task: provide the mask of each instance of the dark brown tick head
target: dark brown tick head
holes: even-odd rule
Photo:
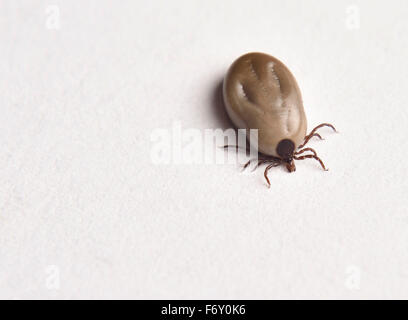
[[[288,171],[291,172],[297,171],[294,163],[293,156],[295,148],[295,145],[293,141],[288,139],[285,139],[280,141],[278,145],[276,150],[278,155],[279,155],[284,162]]]

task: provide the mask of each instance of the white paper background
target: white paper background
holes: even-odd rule
[[[407,1],[256,1],[14,1],[2,0],[0,8],[0,298],[211,298],[215,299],[328,298],[408,298],[407,126],[408,6]],[[230,126],[219,97],[220,81],[234,59],[249,51],[264,51],[281,59],[294,73],[302,90],[310,128],[324,121],[335,123],[341,134],[321,130],[326,140],[311,143],[331,170],[324,173],[314,161],[298,162],[296,173],[289,174],[281,167],[270,171],[272,189],[266,189],[262,170],[241,175],[239,165],[153,165],[151,134],[159,127],[170,131],[177,120],[185,128],[226,128]],[[348,24],[356,7],[360,15],[360,28],[354,29]],[[60,29],[52,29],[54,7],[49,5],[56,5],[59,11]]]

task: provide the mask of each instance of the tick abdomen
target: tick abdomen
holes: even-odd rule
[[[278,147],[280,142],[287,140],[293,142],[293,151],[302,143],[306,135],[307,123],[302,101],[301,93],[294,77],[285,65],[274,57],[261,53],[248,53],[237,59],[231,66],[224,80],[223,92],[226,109],[232,121],[237,128],[246,129],[258,129],[258,150],[265,154],[283,158],[291,144],[287,141]],[[283,152],[282,146],[286,147]]]

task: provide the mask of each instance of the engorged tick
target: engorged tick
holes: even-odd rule
[[[294,160],[314,159],[318,161],[323,169],[327,171],[326,167],[313,148],[304,148],[312,137],[322,138],[316,131],[320,128],[326,126],[336,130],[332,124],[324,123],[316,127],[307,135],[307,121],[303,105],[301,93],[295,78],[289,70],[281,61],[267,54],[254,52],[246,54],[237,59],[228,70],[223,83],[223,94],[225,106],[228,114],[234,125],[240,129],[258,129],[258,166],[262,164],[269,164],[265,170],[264,175],[269,187],[271,185],[267,175],[268,171],[273,167],[285,165],[289,172],[294,172],[296,168]],[[245,169],[253,160],[250,160],[244,165]]]

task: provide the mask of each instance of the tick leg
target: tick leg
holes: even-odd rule
[[[270,159],[262,159],[258,161],[258,163],[252,171],[254,171],[260,166],[263,164],[272,162],[275,163],[275,161]]]
[[[309,135],[312,135],[313,134],[319,129],[326,126],[332,128],[336,133],[337,131],[333,125],[328,123],[323,123],[317,126],[311,131]]]
[[[279,163],[281,162],[280,159],[276,158],[266,158],[260,157],[262,158],[255,159],[251,159],[243,166],[243,170],[244,170],[254,161],[258,161],[257,165],[255,167],[252,171],[254,171],[261,165],[267,163],[274,163],[278,162]]]
[[[251,163],[252,162],[258,159],[250,159],[243,167],[242,171],[244,171]]]
[[[317,154],[315,150],[311,148],[305,148],[301,150],[299,150],[299,151],[295,153],[295,155],[299,155],[307,151],[308,151],[312,152],[316,157],[317,155]]]
[[[281,163],[281,159],[277,157],[272,156],[263,154],[262,153],[258,153],[258,158],[252,159],[249,160],[249,161],[244,164],[243,169],[244,170],[254,161],[258,161],[258,162],[256,166],[253,170],[254,171],[261,165],[267,163],[271,163],[279,165]],[[244,148],[237,146],[227,145],[225,145],[219,148],[221,148],[226,149],[231,147],[236,149],[237,152],[240,149],[244,150]],[[248,153],[250,151],[247,146],[246,152],[247,151]]]
[[[311,138],[315,136],[319,138],[320,140],[324,140],[325,139],[321,137],[323,136],[319,135],[321,134],[315,133],[311,136]]]
[[[315,136],[320,138],[322,140],[323,138],[317,133],[315,132],[319,129],[326,126],[332,128],[336,133],[337,131],[333,125],[327,123],[323,123],[319,125],[312,130],[309,135],[306,136],[303,144],[298,147],[298,149],[300,149],[304,147],[309,141],[311,138]]]
[[[247,152],[251,150],[248,147],[248,146],[245,148],[244,148],[237,146],[227,145],[223,145],[225,146],[219,147],[222,148],[227,149],[231,147],[231,148],[235,148],[237,152],[240,148],[242,150],[246,150]]]
[[[269,170],[273,167],[276,167],[282,164],[282,159],[273,156],[265,155],[261,153],[258,153],[258,158],[254,159],[250,159],[243,167],[243,171],[244,170],[254,161],[258,161],[257,165],[255,167],[252,171],[254,171],[261,165],[267,163],[271,163],[266,168],[264,172],[264,175],[269,187],[271,186],[270,181],[267,175]],[[232,146],[226,145],[222,147],[220,147],[226,149],[230,147],[234,147],[238,152],[238,149],[244,149],[238,146]],[[307,150],[311,148],[307,148],[303,151],[301,149],[301,152],[307,151]]]
[[[272,187],[271,186],[270,180],[269,179],[267,175],[269,170],[273,167],[276,167],[280,165],[281,163],[279,162],[275,162],[277,163],[273,163],[267,166],[264,172],[264,176],[268,184],[268,188]]]
[[[320,138],[320,140],[324,140],[321,136],[321,135],[317,133],[312,133],[314,134],[310,134],[305,137],[303,144],[298,147],[298,149],[300,149],[304,147],[311,139],[311,138],[316,137]]]
[[[249,150],[248,145],[246,149],[245,149],[242,147],[229,145],[225,145],[219,148],[227,149],[231,147],[232,148],[236,148],[234,149],[238,152],[239,149],[244,150],[246,150],[247,153],[250,152],[250,148]],[[252,163],[250,162],[254,161],[258,159],[250,159],[243,167],[242,171],[243,171]]]
[[[303,160],[305,159],[312,158],[318,161],[319,161],[320,164],[325,171],[328,171],[325,166],[322,160],[316,155],[306,155],[302,156],[299,156],[301,157],[295,156],[294,155],[294,159],[297,160]]]

